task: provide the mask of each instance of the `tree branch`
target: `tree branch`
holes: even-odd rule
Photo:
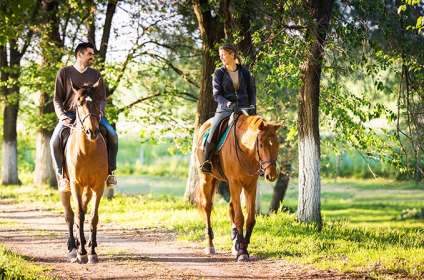
[[[128,109],[129,109],[134,106],[140,103],[149,99],[151,99],[159,96],[163,94],[164,93],[157,93],[152,95],[140,98],[133,102],[125,106],[120,108],[117,110],[117,114],[119,114]]]
[[[118,0],[109,0],[107,5],[107,9],[106,14],[103,30],[102,37],[100,45],[99,55],[103,62],[106,60],[106,56],[109,38],[111,29],[112,21],[113,17],[115,13],[116,7]]]
[[[185,73],[181,70],[172,64],[170,61],[163,57],[157,54],[151,53],[146,53],[146,54],[163,62],[170,68],[179,75],[186,81],[197,88],[199,88],[199,85],[194,81]]]

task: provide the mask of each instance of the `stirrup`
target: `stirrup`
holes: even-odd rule
[[[212,173],[212,162],[209,160],[205,160],[200,166],[200,170],[205,173]]]

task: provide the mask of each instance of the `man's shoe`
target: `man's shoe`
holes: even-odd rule
[[[200,170],[205,173],[211,173],[212,171],[212,164],[210,160],[207,160],[203,162],[200,166]]]
[[[114,174],[110,174],[107,178],[106,183],[107,187],[115,187],[117,184],[117,180],[115,175]]]

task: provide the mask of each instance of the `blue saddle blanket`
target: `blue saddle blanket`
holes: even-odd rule
[[[215,150],[216,152],[220,151],[220,150],[224,144],[226,139],[228,136],[230,129],[230,128],[231,127],[227,126],[224,132],[219,137],[218,143]],[[202,147],[204,147],[210,132],[210,128],[208,129],[207,129],[203,135],[202,142]]]

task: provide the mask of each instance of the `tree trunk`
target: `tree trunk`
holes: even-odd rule
[[[186,187],[185,198],[192,203],[195,202],[195,189],[198,178],[197,169],[195,165],[194,149],[195,149],[198,128],[207,120],[214,115],[217,105],[213,98],[212,91],[212,78],[215,68],[215,63],[217,60],[217,50],[215,47],[218,42],[224,38],[224,29],[222,24],[219,19],[219,16],[213,17],[207,0],[198,0],[193,2],[193,9],[197,19],[202,41],[202,64],[200,93],[197,105],[197,110],[195,124],[195,128],[192,145],[192,154],[190,158],[189,171]]]
[[[291,167],[290,163],[284,163],[283,161],[282,166],[277,181],[273,189],[273,194],[268,213],[275,213],[279,211],[282,202],[285,196],[288,186],[290,178],[290,173]]]
[[[41,185],[57,186],[57,182],[52,162],[50,149],[49,144],[51,136],[51,131],[47,131],[42,129],[37,132],[36,141],[36,163],[34,175],[34,184]]]
[[[57,61],[61,59],[61,51],[63,45],[59,31],[59,26],[60,22],[57,16],[57,12],[59,4],[58,1],[50,1],[44,0],[42,3],[42,8],[46,21],[43,27],[44,34],[43,32],[40,44],[42,50],[44,71],[53,73],[50,75],[46,75],[52,79],[45,82],[54,84],[54,75],[56,71],[52,70],[50,65],[56,65]],[[39,185],[57,186],[55,171],[53,166],[49,143],[54,127],[42,127],[37,130],[36,141],[36,158],[34,176],[34,184]],[[49,114],[54,114],[54,108],[51,94],[45,92],[41,92],[40,95],[38,108],[40,119],[44,118]]]
[[[309,24],[306,36],[309,51],[306,56],[306,60],[301,67],[301,75],[302,85],[300,90],[298,119],[299,141],[299,192],[297,216],[298,220],[305,222],[314,222],[320,230],[322,223],[320,208],[320,146],[319,123],[319,103],[320,87],[321,65],[323,59],[323,55],[326,32],[329,24],[333,2],[332,0],[311,1],[306,1],[306,7],[312,17],[313,22]]]
[[[19,105],[19,92],[20,90],[18,82],[20,74],[20,62],[21,56],[19,52],[16,40],[9,40],[10,61],[9,66],[10,71],[8,78],[14,82],[13,86],[9,89],[2,92],[5,93],[5,105],[3,115],[3,132],[4,136],[3,149],[3,157],[2,184],[7,185],[16,184],[20,184],[20,181],[18,177],[18,167],[17,144],[17,128],[16,128]],[[5,62],[3,57],[2,61],[6,63],[7,68],[7,58]]]

